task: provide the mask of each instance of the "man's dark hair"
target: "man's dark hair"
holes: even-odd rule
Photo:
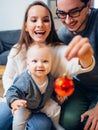
[[[88,0],[81,0],[79,1],[83,2],[86,6],[89,1],[90,0]]]
[[[89,1],[90,0],[88,0],[81,0],[79,1],[83,2],[86,6]],[[56,1],[56,7],[57,5],[57,0]]]

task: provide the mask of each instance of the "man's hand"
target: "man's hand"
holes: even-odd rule
[[[81,121],[82,123],[87,116],[88,118],[86,124],[83,130],[98,130],[98,102],[95,107],[87,111],[81,115]]]
[[[75,36],[72,40],[68,46],[67,50],[66,51],[65,57],[69,60],[75,57],[78,57],[79,59],[79,61],[82,67],[85,68],[91,65],[93,60],[92,59],[93,53],[94,53],[92,48],[89,42],[88,38],[84,38],[79,35],[77,36]]]

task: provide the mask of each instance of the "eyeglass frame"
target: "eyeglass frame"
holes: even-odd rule
[[[79,9],[74,10],[74,9],[68,12],[66,12],[56,9],[56,15],[59,17],[57,18],[64,19],[68,16],[67,15],[72,18],[74,18],[79,17],[81,12],[87,5],[85,4]],[[74,16],[71,16],[70,13],[72,12],[76,12],[74,11],[78,12],[78,15]],[[65,15],[63,18],[58,16],[60,15],[58,14],[62,14]]]

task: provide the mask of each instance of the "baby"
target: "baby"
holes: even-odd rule
[[[52,65],[52,55],[50,50],[49,47],[46,46],[42,44],[36,44],[29,47],[29,48],[27,52],[27,70],[16,78],[13,84],[8,90],[6,95],[7,97],[7,101],[12,110],[13,116],[14,116],[13,121],[13,130],[24,130],[28,119],[32,113],[38,112],[42,112],[47,114],[47,116],[49,116],[53,122],[53,123],[57,130],[65,130],[59,124],[60,111],[61,109],[60,105],[58,105],[58,103],[51,98],[51,96],[53,92],[54,83],[54,79],[50,73]]]

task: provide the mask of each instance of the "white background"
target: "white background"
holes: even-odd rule
[[[34,1],[32,0],[0,0],[0,31],[5,30],[21,29],[23,21],[25,11],[28,5]],[[98,8],[98,0],[95,0],[94,5],[94,7]],[[41,0],[44,1],[46,3],[48,3],[48,0]],[[57,23],[59,22],[56,21],[57,27],[58,25]]]
[[[30,3],[31,3],[35,0],[0,0],[0,31],[3,30],[8,30],[17,29],[21,29],[23,21],[25,10],[26,12],[26,9]],[[47,2],[47,0],[41,0],[44,1],[46,4]]]
[[[98,0],[94,0],[94,7],[97,8],[98,8]]]

